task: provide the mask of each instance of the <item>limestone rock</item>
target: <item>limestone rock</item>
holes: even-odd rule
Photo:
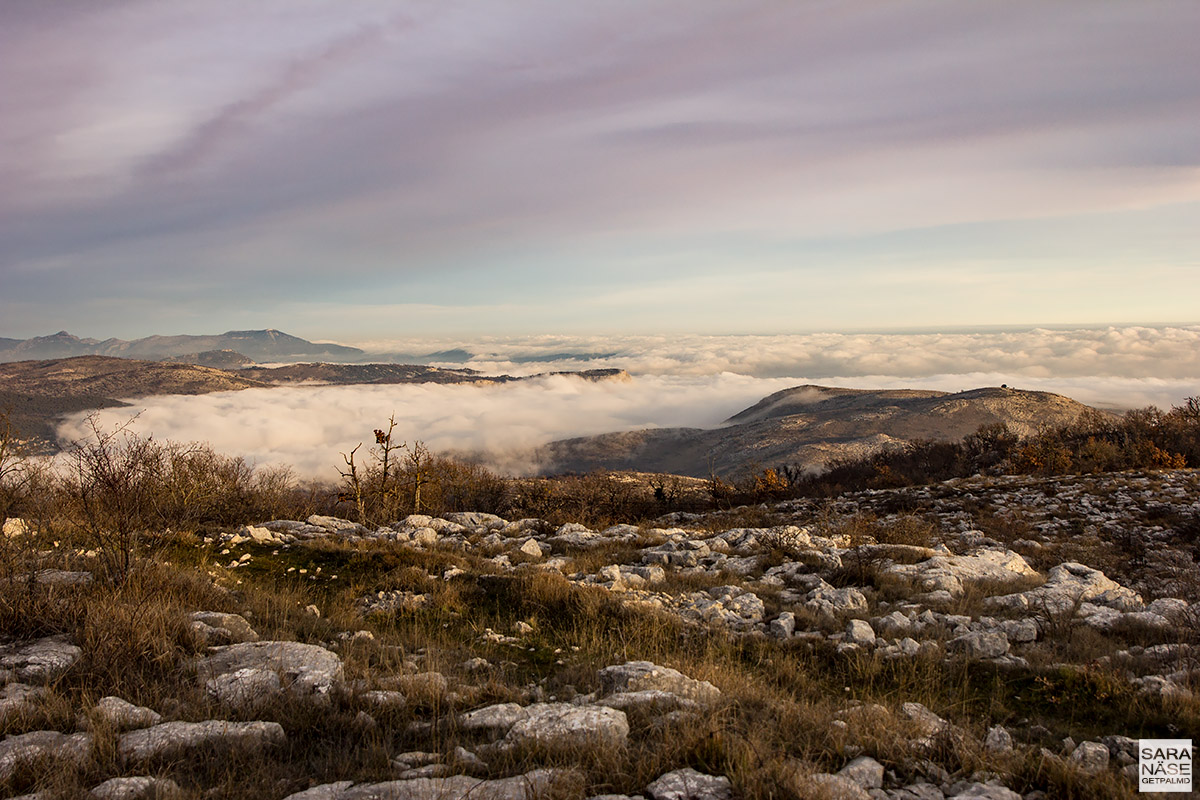
[[[0,687],[0,722],[23,713],[32,709],[37,701],[45,694],[45,689],[19,683],[13,683]]]
[[[996,753],[1004,753],[1011,752],[1013,748],[1013,742],[1011,734],[1002,726],[994,726],[988,730],[984,742],[984,746],[985,750]]]
[[[220,747],[252,752],[284,744],[287,737],[279,723],[258,721],[250,722],[236,722],[220,720],[209,720],[201,722],[166,722],[151,727],[122,734],[117,741],[117,753],[125,762],[143,762],[159,758],[186,757],[189,752],[199,748]]]
[[[235,702],[239,692],[258,699],[257,692],[265,689],[269,680],[261,675],[262,671],[275,673],[281,681],[281,691],[285,689],[299,698],[326,699],[335,684],[342,680],[343,670],[340,658],[330,651],[317,645],[280,641],[240,643],[219,648],[198,663],[198,674],[207,686],[214,681],[209,691],[224,692],[228,701]],[[240,672],[242,677],[222,678]]]
[[[1021,795],[1006,787],[991,783],[986,783],[973,782],[953,795],[947,795],[947,800],[1022,800]]]
[[[334,532],[356,532],[363,529],[363,526],[345,519],[329,516],[319,515],[313,514],[307,518],[306,522],[310,525]]]
[[[252,709],[283,693],[283,686],[279,674],[273,670],[260,668],[243,668],[231,672],[220,674],[206,681],[205,686],[208,693],[216,700],[231,707],[245,710]]]
[[[985,608],[1016,612],[1028,611],[1056,614],[1068,613],[1081,602],[1089,602],[1095,605],[1123,611],[1140,611],[1143,607],[1142,599],[1138,594],[1110,579],[1101,571],[1076,562],[1066,562],[1051,569],[1043,586],[1024,592],[985,599]]]
[[[704,774],[689,767],[663,774],[646,788],[647,795],[654,800],[732,800],[733,796],[731,782],[727,777]]]
[[[784,612],[768,623],[768,631],[771,636],[780,639],[787,639],[793,636],[796,628],[795,615],[791,612]]]
[[[543,555],[542,550],[537,541],[532,538],[528,538],[522,543],[518,549],[520,552],[530,557],[540,559]]]
[[[182,792],[179,786],[172,780],[153,777],[135,776],[137,777],[119,777],[108,780],[91,790],[90,795],[97,800],[167,800],[181,796]]]
[[[811,776],[805,783],[823,790],[823,796],[832,800],[873,800],[868,791],[850,778],[840,775],[835,775],[824,773],[820,773]]]
[[[704,703],[714,702],[720,695],[720,690],[709,682],[693,679],[674,669],[658,665],[648,661],[635,661],[603,668],[599,672],[602,695],[649,690],[663,691],[686,699]]]
[[[900,710],[902,715],[914,723],[922,737],[931,738],[950,730],[950,723],[920,703],[912,702],[902,703]]]
[[[907,581],[918,591],[926,593],[945,591],[953,597],[960,597],[968,585],[1013,583],[1035,577],[1039,574],[1018,554],[1010,550],[982,548],[965,555],[941,554],[916,564],[894,564],[883,572]]]
[[[874,645],[875,641],[875,634],[870,624],[864,620],[858,619],[853,619],[848,622],[846,629],[846,641],[857,644],[864,645]]]
[[[1077,765],[1085,772],[1089,774],[1096,774],[1107,769],[1110,757],[1110,753],[1108,747],[1098,742],[1086,741],[1079,744],[1069,756],[1069,760]]]
[[[161,722],[162,716],[150,708],[136,706],[121,698],[114,696],[108,696],[103,698],[97,703],[93,713],[97,719],[101,721],[111,728],[118,731],[152,726]]]
[[[864,789],[877,789],[882,787],[884,768],[879,762],[868,756],[860,756],[853,760],[839,771],[837,775],[849,779]]]
[[[78,734],[68,735],[54,731],[37,731],[8,737],[0,745],[0,781],[7,781],[20,768],[43,759],[60,759],[78,765],[82,764],[91,751],[93,740],[91,734]]]
[[[822,581],[817,587],[808,592],[804,608],[825,618],[835,618],[842,615],[867,612],[868,602],[862,592],[852,587],[836,588]]]
[[[193,627],[201,636],[206,644],[215,645],[246,642],[255,642],[259,640],[259,636],[244,617],[236,614],[208,611],[196,611],[191,616]]]
[[[527,709],[515,703],[505,703],[485,707],[461,714],[458,718],[458,725],[462,730],[470,732],[486,732],[496,735],[503,735],[515,724],[529,715]]]
[[[533,800],[551,795],[557,785],[574,781],[577,775],[571,770],[555,769],[538,769],[524,774],[502,779],[485,780],[462,775],[439,778],[418,778],[380,783],[354,785],[347,780],[315,787],[288,796],[285,800]]]
[[[68,670],[81,656],[82,650],[71,643],[68,637],[60,635],[43,638],[32,642],[0,647],[0,673],[10,670],[18,681],[34,683],[47,683],[56,679]]]
[[[555,751],[567,751],[577,748],[589,747],[618,748],[626,744],[629,728],[626,716],[622,711],[605,707],[581,707],[566,703],[538,703],[527,707],[525,716],[514,723],[500,744],[501,749],[535,746]]]
[[[595,704],[623,711],[635,710],[648,710],[660,713],[664,713],[680,709],[692,710],[700,705],[695,701],[684,698],[672,693],[659,690],[642,690],[634,692],[620,692],[612,694],[595,701]]]
[[[1004,633],[996,631],[971,632],[953,639],[947,643],[948,650],[953,653],[959,653],[970,659],[985,659],[998,658],[1006,654],[1009,649],[1009,642]]]

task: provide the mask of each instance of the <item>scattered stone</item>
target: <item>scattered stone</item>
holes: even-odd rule
[[[1061,614],[1069,612],[1082,602],[1123,611],[1139,611],[1143,609],[1143,601],[1138,594],[1111,580],[1101,571],[1076,562],[1066,562],[1051,569],[1043,586],[1022,593],[986,598],[984,607],[1012,612],[1030,612],[1048,614]]]
[[[1013,740],[1011,734],[1002,726],[994,726],[987,731],[984,743],[985,750],[996,753],[1007,753],[1013,751]]]
[[[852,619],[847,623],[846,632],[846,641],[856,644],[865,645],[874,645],[875,641],[875,634],[870,624],[864,620],[858,619]]]
[[[795,615],[791,612],[783,612],[769,623],[768,628],[769,634],[775,638],[782,639],[787,639],[793,636],[796,628]]]
[[[484,732],[502,736],[517,722],[528,717],[527,709],[515,703],[503,703],[489,706],[462,714],[458,718],[458,725],[462,730],[470,732]]]
[[[1077,765],[1085,772],[1089,774],[1097,774],[1107,769],[1110,758],[1109,748],[1100,742],[1086,741],[1079,744],[1070,755],[1069,760]]]

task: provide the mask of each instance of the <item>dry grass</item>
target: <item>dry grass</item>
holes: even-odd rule
[[[684,766],[731,777],[740,798],[813,797],[804,776],[843,767],[858,751],[873,756],[904,780],[919,781],[927,758],[954,772],[992,771],[1021,792],[1040,788],[1054,798],[1128,797],[1128,787],[1110,775],[1085,777],[1066,763],[1036,755],[1036,747],[1068,735],[1081,739],[1110,733],[1159,734],[1200,725],[1197,703],[1176,704],[1137,695],[1122,677],[1103,669],[1051,670],[1056,659],[1093,660],[1118,646],[1155,641],[1150,631],[1129,629],[1104,638],[1067,621],[1032,652],[1033,670],[1015,672],[928,657],[888,660],[870,653],[838,654],[830,644],[731,637],[652,610],[630,607],[608,591],[572,584],[560,574],[530,567],[505,575],[474,553],[440,549],[420,550],[392,543],[348,544],[327,539],[279,551],[247,545],[252,565],[232,570],[215,566],[212,551],[186,536],[163,540],[160,557],[140,561],[124,582],[66,590],[10,584],[0,590],[0,612],[20,637],[69,632],[85,655],[31,713],[4,721],[5,734],[41,729],[74,730],[78,713],[109,693],[152,707],[173,719],[252,718],[279,721],[288,733],[288,746],[258,758],[233,755],[151,766],[151,772],[180,782],[188,798],[278,797],[320,782],[394,778],[390,759],[411,749],[441,752],[478,744],[449,724],[425,725],[461,711],[497,702],[521,702],[595,691],[600,667],[632,660],[648,659],[717,685],[723,693],[716,705],[688,719],[632,712],[629,746],[620,752],[517,752],[490,759],[487,775],[498,777],[552,764],[577,768],[556,796],[578,798],[604,792],[639,793],[659,774]],[[209,701],[194,678],[190,660],[203,649],[186,620],[198,608],[242,613],[264,637],[334,645],[343,659],[349,686],[403,688],[411,702],[386,713],[367,707],[357,689],[340,692],[324,707],[282,699],[250,712],[235,712]],[[128,769],[114,759],[114,732],[97,730],[97,751],[79,770],[47,765],[22,772],[0,788],[11,793],[42,789],[66,798]],[[897,712],[903,702],[920,702],[972,735],[939,738],[932,751],[914,744],[915,728]],[[367,593],[395,589],[423,593],[435,600],[428,608],[365,615],[359,601]],[[982,751],[977,738],[993,724],[1007,724],[1023,747],[1007,758]],[[676,593],[739,582],[734,574],[673,575],[667,588]],[[633,557],[632,544],[573,554],[575,570]],[[508,633],[519,620],[534,628],[515,645],[483,641],[485,629]],[[830,724],[855,703],[883,706],[885,716],[848,714],[845,729]],[[449,680],[448,690],[421,688],[409,676],[436,670]],[[993,587],[976,587],[955,609],[974,612]],[[322,569],[320,581],[285,571],[291,565]],[[341,633],[368,630],[373,638],[341,643]],[[364,727],[357,718],[363,710],[374,715],[375,727]],[[488,665],[470,671],[464,663],[478,655]],[[452,566],[467,572],[449,581],[441,576]],[[1036,724],[1051,732],[1047,738],[1028,734]],[[859,520],[865,531],[879,523]]]

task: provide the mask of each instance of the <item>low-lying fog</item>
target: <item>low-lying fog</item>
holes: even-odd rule
[[[283,387],[193,396],[162,396],[133,401],[133,407],[99,411],[100,422],[107,427],[122,423],[141,410],[132,428],[160,439],[208,442],[222,453],[244,456],[258,463],[288,464],[301,476],[333,480],[343,453],[362,441],[367,448],[373,440],[372,431],[395,413],[399,438],[421,440],[435,450],[473,453],[494,469],[509,474],[531,474],[539,469],[530,450],[555,439],[648,427],[713,427],[774,391],[814,381],[804,378],[761,378],[724,372],[713,375],[639,375],[630,380],[593,382],[566,376],[543,377],[515,383],[482,386],[422,384],[415,385]],[[1007,383],[1012,387],[1058,392],[1089,404],[1106,407],[1170,406],[1200,391],[1193,380],[1104,377],[1059,379],[1028,377],[1016,380],[1009,373],[971,373],[920,377],[855,376],[820,379],[822,385],[864,388],[927,388],[956,391]],[[69,441],[85,435],[84,415],[76,415],[62,424],[59,437]]]

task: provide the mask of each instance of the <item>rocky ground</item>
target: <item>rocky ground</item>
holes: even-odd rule
[[[662,518],[654,525],[615,525],[603,530],[477,513],[414,515],[383,527],[320,516],[170,537],[117,588],[95,578],[97,553],[38,538],[32,525],[10,519],[4,526],[10,564],[24,557],[25,571],[7,571],[9,602],[26,602],[28,624],[0,645],[0,789],[20,796],[357,798],[652,798],[814,797],[907,800],[1124,797],[1136,794],[1136,738],[1191,736],[1200,720],[1200,576],[1187,539],[1200,517],[1200,474],[1177,471],[1042,479],[970,479],[925,487]],[[122,636],[138,646],[113,651]]]

